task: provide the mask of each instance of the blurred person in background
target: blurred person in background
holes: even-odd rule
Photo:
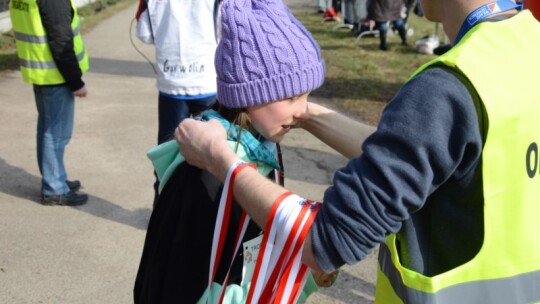
[[[393,27],[398,33],[401,39],[403,45],[408,45],[406,25],[404,17],[404,4],[402,0],[368,0],[368,19],[375,21],[375,27],[379,32],[379,36],[380,40],[379,49],[384,51],[388,50],[387,39],[387,34],[390,22]]]

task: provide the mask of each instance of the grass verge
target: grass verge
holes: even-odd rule
[[[403,46],[398,35],[393,35],[388,38],[389,51],[379,51],[379,38],[372,36],[364,36],[358,41],[348,28],[335,29],[339,22],[327,23],[322,23],[322,15],[306,9],[292,11],[295,15],[310,31],[321,46],[322,54],[326,64],[326,80],[322,87],[312,93],[313,96],[325,98],[337,109],[373,124],[377,123],[383,109],[401,86],[417,68],[435,57],[434,56],[417,53],[414,47],[415,42],[422,37],[429,34],[436,34],[435,23],[411,14],[407,26],[414,31],[413,35],[408,37],[409,46]],[[442,43],[444,38],[442,30],[437,31]]]

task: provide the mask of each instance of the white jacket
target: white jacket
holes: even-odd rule
[[[217,89],[214,62],[214,56],[217,45],[215,19],[217,7],[216,0],[143,0],[139,8],[140,12],[136,29],[136,36],[145,43],[154,44],[156,52],[156,62],[158,67],[157,86],[160,92],[175,95],[195,95],[216,93]]]

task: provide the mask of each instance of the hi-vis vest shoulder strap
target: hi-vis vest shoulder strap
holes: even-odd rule
[[[540,68],[540,25],[527,10],[509,19],[497,22],[484,22],[471,29],[451,51],[420,68],[417,73],[434,64],[443,64],[456,70],[468,77],[479,95],[489,122],[482,160],[484,203],[484,239],[481,250],[472,260],[447,272],[428,278],[401,265],[396,248],[396,235],[391,235],[380,248],[378,281],[376,295],[376,303],[476,303],[504,304],[511,303],[540,303],[540,210],[540,90],[538,79]]]
[[[44,85],[60,84],[65,83],[65,80],[58,70],[52,55],[48,42],[46,32],[43,26],[36,0],[11,0],[9,8],[16,42],[17,49],[22,75],[25,81],[33,84]],[[74,12],[73,19],[71,25],[73,32],[73,40],[74,50],[83,73],[89,68],[88,56],[81,37],[79,25],[80,25],[76,7],[72,0],[71,5]]]

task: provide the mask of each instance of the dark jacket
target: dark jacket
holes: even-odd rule
[[[401,18],[401,12],[403,5],[403,0],[370,0],[368,4],[368,19],[378,22],[393,21],[397,20]]]
[[[72,91],[76,91],[84,86],[82,79],[83,74],[80,68],[73,46],[73,33],[71,26],[74,14],[70,0],[56,0],[52,1],[38,0],[37,2],[43,25],[47,34],[48,42],[55,62],[59,71]]]
[[[208,285],[209,265],[214,228],[223,185],[211,174],[182,162],[167,182],[160,195],[150,220],[142,256],[134,288],[134,303],[196,303]],[[222,284],[227,268],[230,262],[242,209],[234,202],[232,209],[226,241],[215,281]],[[228,283],[240,285],[242,277],[243,257],[241,248],[235,258]],[[261,234],[262,230],[250,221],[243,242],[250,240]]]
[[[477,111],[478,97],[467,78],[445,67],[432,67],[418,74],[403,86],[384,111],[375,133],[364,142],[362,156],[351,161],[336,173],[331,187],[325,192],[324,201],[332,204],[322,204],[311,230],[313,251],[317,262],[322,269],[328,272],[346,263],[353,264],[364,257],[378,244],[384,242],[388,234],[399,231],[406,249],[400,260],[404,267],[428,276],[433,276],[447,271],[472,259],[482,247],[484,233],[482,175],[481,159],[485,132],[481,111]]]

